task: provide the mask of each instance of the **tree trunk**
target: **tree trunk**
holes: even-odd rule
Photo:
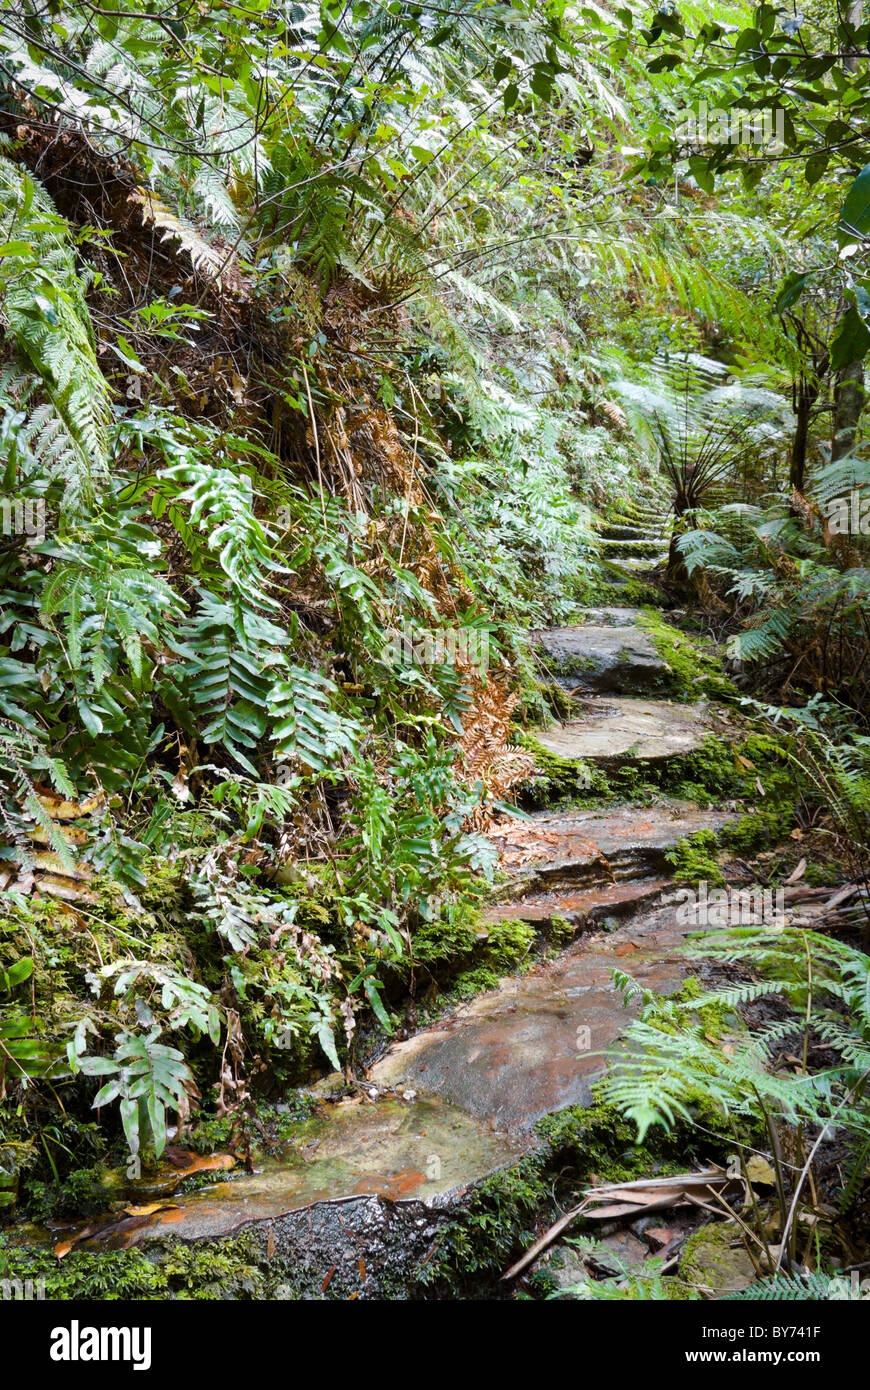
[[[803,493],[811,410],[818,393],[818,388],[811,385],[807,378],[802,378],[798,384],[795,403],[796,419],[796,426],[790,462],[789,479],[792,488]]]
[[[834,395],[834,405],[832,435],[832,461],[849,454],[853,448],[864,404],[864,367],[862,362],[854,362],[841,369],[838,374]]]

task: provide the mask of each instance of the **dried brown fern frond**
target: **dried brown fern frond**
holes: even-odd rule
[[[484,798],[473,817],[475,828],[485,829],[492,820],[492,802],[504,799],[516,785],[529,777],[534,767],[534,755],[510,744],[511,716],[519,703],[519,697],[510,691],[508,681],[490,674],[485,682],[474,667],[462,668],[463,678],[472,689],[472,702],[463,719],[464,732],[458,741],[457,775],[469,783],[480,781],[485,789]]]
[[[128,201],[139,208],[144,222],[153,226],[162,234],[161,241],[173,240],[187,254],[196,273],[209,280],[218,281],[224,289],[234,290],[239,288],[237,276],[234,271],[232,254],[214,247],[207,242],[191,223],[171,210],[155,193],[140,186],[128,195]]]

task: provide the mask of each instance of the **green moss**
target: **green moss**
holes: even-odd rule
[[[682,1281],[691,1288],[720,1295],[745,1287],[754,1277],[752,1266],[741,1240],[736,1225],[730,1221],[720,1224],[707,1224],[691,1235],[687,1241],[680,1260],[679,1271]]]
[[[726,881],[721,867],[715,856],[718,846],[718,838],[715,832],[708,830],[702,830],[682,839],[667,852],[665,857],[673,869],[674,880],[679,883],[696,883],[702,881],[715,884],[722,884]]]
[[[673,693],[696,699],[703,697],[723,701],[734,701],[738,694],[733,684],[723,673],[718,661],[689,637],[686,633],[666,622],[655,608],[646,606],[640,616],[639,623],[649,634],[658,654],[670,669],[670,687]]]
[[[553,914],[550,921],[548,934],[555,947],[567,945],[574,937],[577,931],[577,926],[566,918],[557,914]]]
[[[36,1249],[5,1245],[0,1235],[0,1256],[6,1260],[6,1278],[26,1280],[44,1279],[46,1300],[198,1300],[209,1299],[258,1300],[272,1298],[288,1275],[282,1260],[265,1261],[255,1239],[250,1234],[198,1244],[188,1244],[169,1239],[158,1242],[147,1242],[131,1250],[91,1252],[72,1250],[60,1264],[50,1247]]]
[[[635,1128],[611,1106],[597,1102],[589,1106],[572,1107],[545,1118],[535,1126],[541,1147],[513,1167],[489,1178],[473,1190],[464,1209],[451,1218],[439,1233],[434,1254],[416,1273],[417,1292],[444,1297],[504,1297],[508,1292],[500,1280],[505,1269],[534,1239],[538,1230],[577,1200],[578,1189],[592,1182],[624,1181],[654,1173],[681,1172],[695,1160],[723,1156],[727,1146],[680,1121],[671,1132],[652,1131],[643,1145],[635,1144]]]
[[[569,760],[550,752],[528,731],[518,731],[516,741],[535,755],[536,771],[518,790],[524,803],[533,808],[569,805],[581,809],[627,800],[646,805],[662,794],[676,796],[706,807],[728,800],[757,801],[762,792],[777,809],[787,814],[793,806],[794,784],[780,758],[765,749],[759,751],[751,738],[732,745],[717,736],[708,736],[694,752],[654,761],[632,760],[603,764]]]
[[[657,586],[647,581],[637,579],[627,575],[624,581],[610,583],[603,580],[595,586],[589,601],[591,606],[629,606],[636,607],[647,605],[663,609],[667,608],[672,601],[667,594]],[[615,573],[624,574],[616,564],[607,567]]]
[[[822,864],[814,862],[807,865],[803,878],[805,883],[810,887],[823,886],[834,886],[839,882],[842,875],[842,867],[835,864]]]
[[[701,1031],[715,1038],[721,1037],[725,1033],[741,1026],[740,1021],[732,1009],[720,1002],[714,1002],[692,1011],[690,1017]],[[707,989],[695,976],[690,976],[672,997],[676,1002],[690,1003],[708,993]]]
[[[536,771],[518,790],[523,799],[533,806],[552,806],[567,802],[574,804],[595,804],[612,794],[606,773],[594,763],[563,758],[544,747],[530,731],[519,729],[513,733],[514,741],[534,755],[536,763]]]
[[[444,986],[435,1006],[424,1010],[427,1019],[437,1016],[454,1003],[498,987],[503,977],[520,971],[531,962],[539,937],[533,925],[520,919],[506,919],[484,922],[478,910],[460,907],[422,926],[414,936],[415,959],[427,965],[433,972],[437,969]]]

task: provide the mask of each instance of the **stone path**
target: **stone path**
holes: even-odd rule
[[[527,1130],[541,1117],[567,1106],[590,1103],[592,1083],[603,1074],[606,1064],[598,1050],[610,1047],[623,1033],[632,1013],[625,1009],[610,980],[613,968],[627,969],[648,989],[668,994],[678,987],[687,970],[673,955],[690,928],[678,925],[674,906],[651,912],[617,933],[593,936],[578,943],[559,959],[522,977],[506,979],[497,990],[477,997],[448,1018],[394,1046],[370,1071],[368,1076],[380,1086],[437,1094],[503,1130]]]
[[[484,916],[484,929],[512,916],[543,925],[560,917],[578,932],[573,943],[562,955],[457,1008],[437,1023],[390,1047],[368,1072],[369,1093],[337,1104],[323,1103],[278,1157],[264,1161],[257,1172],[219,1181],[154,1211],[129,1210],[123,1220],[88,1231],[81,1243],[93,1246],[129,1245],[163,1233],[200,1241],[250,1228],[268,1251],[292,1255],[301,1273],[315,1281],[335,1276],[335,1288],[370,1297],[430,1247],[439,1223],[473,1183],[516,1160],[535,1143],[534,1121],[565,1106],[589,1103],[592,1086],[606,1066],[602,1053],[622,1036],[631,1015],[610,980],[613,968],[627,969],[650,990],[672,992],[687,972],[678,952],[688,928],[676,921],[676,908],[659,901],[670,885],[665,851],[696,830],[721,828],[733,815],[700,809],[688,802],[663,797],[653,806],[622,805],[602,811],[545,813],[503,822],[490,834],[507,877],[507,901],[496,902]],[[590,609],[587,622],[532,635],[559,667],[559,679],[595,692],[582,702],[575,720],[536,735],[544,748],[561,758],[613,765],[678,757],[695,749],[716,727],[716,716],[702,705],[679,705],[622,692],[654,689],[665,668],[633,609]]]
[[[629,759],[647,762],[657,762],[697,750],[705,739],[716,732],[716,722],[704,704],[684,705],[661,701],[623,698],[608,696],[584,701],[582,705],[583,714],[552,729],[536,733],[537,740],[546,750],[567,761],[597,762],[606,766]]]

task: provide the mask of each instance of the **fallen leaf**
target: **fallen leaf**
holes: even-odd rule
[[[745,1163],[745,1171],[747,1177],[752,1184],[758,1183],[772,1187],[776,1185],[776,1176],[773,1166],[764,1156],[753,1153]]]
[[[59,820],[76,819],[89,814],[100,805],[100,799],[96,795],[80,803],[69,801],[51,792],[38,794],[38,798],[46,813],[50,818]]]
[[[141,1206],[132,1205],[124,1207],[124,1212],[130,1216],[148,1216],[153,1214],[158,1211],[177,1208],[177,1204],[166,1201],[154,1201],[156,1202]]]

